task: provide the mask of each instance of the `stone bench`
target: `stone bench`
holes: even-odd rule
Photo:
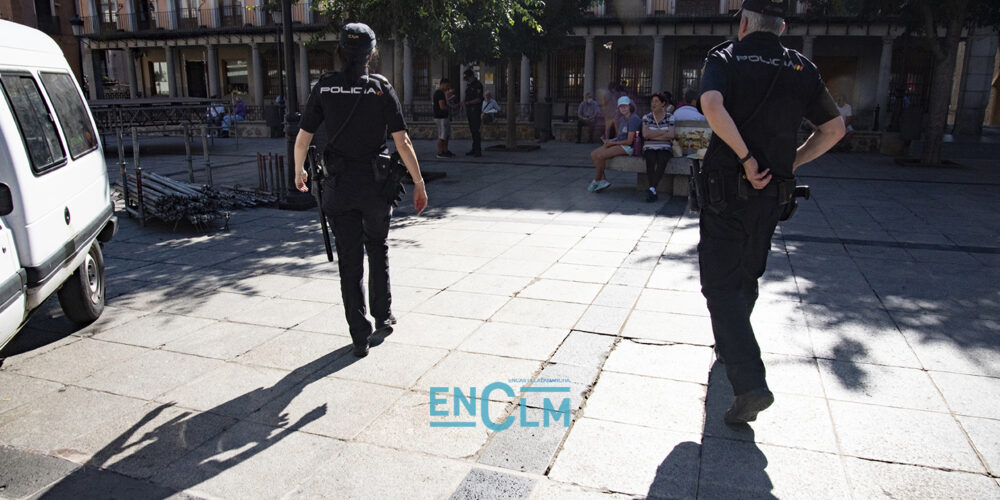
[[[663,176],[657,188],[658,193],[669,193],[675,196],[688,196],[690,169],[692,160],[684,157],[674,157],[668,163]],[[607,169],[612,170],[637,173],[637,189],[644,190],[648,188],[648,180],[646,172],[646,162],[644,158],[631,156],[619,156],[610,159],[606,164]]]
[[[712,134],[707,122],[703,121],[679,121],[674,124],[677,137],[675,148],[679,142],[685,156],[671,158],[667,165],[662,179],[657,187],[657,192],[670,193],[675,196],[688,196],[689,182],[692,160],[688,156],[695,154],[698,150],[706,148]],[[644,158],[631,156],[618,156],[609,160],[606,165],[606,169],[637,173],[637,189],[644,190],[648,188],[648,179],[646,173],[646,163]]]

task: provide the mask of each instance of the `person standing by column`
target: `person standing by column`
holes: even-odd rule
[[[463,75],[467,83],[465,98],[463,102],[468,120],[470,132],[472,140],[472,149],[466,153],[469,156],[478,157],[482,157],[481,146],[481,131],[480,133],[483,95],[483,85],[476,77],[474,72],[471,68],[467,68]],[[514,119],[509,110],[507,119]]]
[[[582,131],[585,127],[588,131],[587,140],[588,145],[592,141],[594,132],[598,121],[600,117],[600,107],[590,92],[586,92],[583,100],[578,107],[577,134],[577,138],[576,143],[581,143]]]
[[[801,53],[784,48],[778,39],[785,29],[786,0],[743,0],[737,41],[724,43],[710,50],[705,63],[700,96],[701,109],[714,132],[697,181],[708,195],[700,216],[700,241],[698,247],[701,285],[709,309],[719,362],[723,363],[734,392],[734,401],[725,414],[725,423],[736,426],[752,421],[775,401],[765,379],[765,369],[750,319],[758,294],[758,279],[763,275],[771,242],[781,211],[793,201],[795,169],[827,152],[845,134],[845,125],[815,65]],[[820,127],[796,149],[796,132],[804,117]]]
[[[382,192],[383,186],[376,181],[373,162],[386,148],[387,133],[391,134],[397,150],[414,182],[413,202],[418,216],[427,205],[427,193],[398,99],[392,85],[381,75],[368,73],[368,65],[374,54],[376,40],[374,32],[364,23],[349,23],[342,28],[338,50],[343,72],[324,74],[313,89],[300,122],[301,128],[295,142],[295,181],[297,189],[306,193],[308,180],[304,165],[312,139],[321,124],[325,124],[329,140],[323,154],[330,174],[323,182],[322,211],[332,222],[337,251],[341,290],[346,317],[353,342],[353,354],[359,358],[367,355],[373,330],[366,316],[363,261],[367,251],[369,266],[369,301],[377,332],[390,333],[396,320],[391,311],[387,238],[392,206]]]

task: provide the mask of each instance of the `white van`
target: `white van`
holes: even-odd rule
[[[59,46],[48,36],[37,30],[7,21],[0,21],[0,186],[0,348],[7,344],[39,306],[55,292],[67,317],[78,324],[86,324],[97,319],[104,309],[105,291],[104,268],[101,244],[111,240],[117,230],[104,157],[95,123],[78,84]]]

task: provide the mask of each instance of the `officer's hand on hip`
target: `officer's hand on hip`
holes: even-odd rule
[[[308,176],[307,172],[303,169],[296,169],[295,181],[296,187],[299,191],[304,192],[308,192],[309,190],[307,182],[308,180]]]
[[[758,171],[759,167],[756,161],[756,159],[751,157],[743,165],[746,177],[751,184],[756,190],[760,190],[767,186],[767,185],[771,179],[771,175],[769,169],[767,169],[762,172]]]
[[[428,198],[424,182],[422,181],[415,184],[413,196],[414,207],[418,216],[425,209],[428,203]]]

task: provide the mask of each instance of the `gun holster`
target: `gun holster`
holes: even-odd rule
[[[692,172],[690,184],[694,189],[689,191],[689,199],[694,192],[694,200],[689,200],[689,207],[695,202],[699,210],[709,210],[715,213],[722,213],[727,207],[725,182],[723,170],[711,169],[707,170],[702,167],[702,162],[698,162],[697,167],[692,162]]]
[[[796,212],[798,207],[797,198],[809,199],[811,195],[810,186],[797,186],[794,179],[782,182],[778,186],[778,201],[781,211],[779,215],[779,221],[785,221],[790,219]]]
[[[376,184],[382,186],[380,192],[383,198],[395,208],[398,204],[402,199],[405,189],[402,183],[403,179],[408,173],[398,153],[394,153],[391,155],[383,153],[377,156],[372,162],[374,177]]]

